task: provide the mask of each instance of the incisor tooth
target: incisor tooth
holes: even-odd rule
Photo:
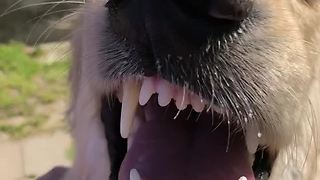
[[[157,87],[158,97],[158,101],[159,105],[163,107],[168,105],[170,102],[172,98],[174,93],[173,92],[173,88],[170,83],[164,80],[160,80],[158,83]]]
[[[142,104],[142,106],[146,104],[147,104],[147,103],[151,97],[155,92],[155,87],[154,83],[155,79],[153,78],[145,78],[142,84],[142,85],[139,97],[139,102],[141,106]]]
[[[176,106],[179,110],[183,110],[187,108],[187,106],[189,103],[190,102],[188,93],[187,93],[185,88],[184,87],[182,91],[179,91],[178,89],[177,93],[175,101],[176,99]]]
[[[211,104],[211,109],[216,112],[220,114],[225,114],[226,112],[226,110],[225,109],[213,104]]]
[[[139,173],[136,169],[131,169],[130,174],[130,180],[141,180],[141,177]]]
[[[124,138],[128,138],[133,122],[134,116],[138,106],[139,96],[140,91],[141,87],[140,83],[139,83],[135,81],[125,81],[123,85],[123,98],[121,113],[120,132],[122,137]]]
[[[202,112],[205,106],[205,103],[204,105],[203,101],[198,95],[192,94],[190,98],[193,109],[197,112]]]

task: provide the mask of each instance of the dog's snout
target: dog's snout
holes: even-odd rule
[[[153,75],[155,72],[164,74],[168,70],[164,68],[169,61],[174,63],[178,62],[190,64],[193,56],[198,56],[206,46],[208,41],[219,42],[223,38],[231,34],[235,33],[251,14],[254,5],[253,0],[154,0],[110,0],[107,4],[110,17],[111,30],[124,39],[133,48],[136,55],[140,60],[140,64],[145,75]]]

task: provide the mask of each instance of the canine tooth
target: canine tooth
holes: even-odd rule
[[[174,93],[173,94],[173,89],[172,85],[168,82],[164,80],[160,80],[158,83],[157,87],[158,97],[158,102],[160,106],[167,106],[170,102],[172,98]]]
[[[140,105],[144,105],[148,102],[152,95],[153,94],[155,93],[155,89],[154,80],[155,82],[154,78],[145,78],[142,84],[142,85],[139,97],[139,103]]]
[[[187,93],[185,88],[184,87],[182,91],[177,90],[179,91],[177,91],[176,100],[176,106],[179,110],[183,110],[186,109],[186,108],[190,101],[188,95],[188,93]]]
[[[124,82],[123,89],[123,99],[121,112],[120,129],[121,136],[124,138],[128,138],[132,126],[135,113],[138,106],[139,94],[141,86],[138,82],[132,81],[126,81],[128,82]]]
[[[116,95],[119,101],[122,103],[122,102],[123,98],[122,100],[123,96],[123,91],[122,87],[117,91]]]
[[[251,125],[250,124],[247,128],[246,135],[246,141],[248,152],[251,154],[255,154],[255,153],[257,150],[258,146],[260,142],[260,140],[258,136],[259,132],[258,134],[258,129],[254,127]]]
[[[141,177],[139,173],[136,169],[131,169],[130,174],[130,180],[141,180]]]
[[[192,94],[190,98],[193,109],[197,112],[202,112],[205,106],[205,104],[204,104],[202,99],[198,96],[194,94]]]

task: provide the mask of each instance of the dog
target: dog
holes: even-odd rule
[[[209,0],[205,1],[177,0],[88,0],[82,9],[75,27],[72,41],[73,53],[73,61],[70,75],[71,87],[70,125],[75,143],[76,154],[73,167],[64,173],[63,180],[211,180],[254,180],[270,179],[281,180],[319,179],[320,175],[318,168],[320,104],[320,60],[319,56],[320,32],[320,0]]]

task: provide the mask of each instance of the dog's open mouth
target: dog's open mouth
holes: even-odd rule
[[[146,77],[141,80],[127,80],[122,82],[122,87],[115,93],[119,99],[110,103],[109,98],[105,108],[102,114],[104,121],[110,154],[113,176],[119,176],[120,180],[187,180],[206,180],[219,179],[224,180],[267,179],[271,171],[272,161],[265,150],[259,147],[261,133],[248,129],[243,130],[235,121],[231,121],[227,109],[219,107],[184,88],[179,87],[157,77]]]

